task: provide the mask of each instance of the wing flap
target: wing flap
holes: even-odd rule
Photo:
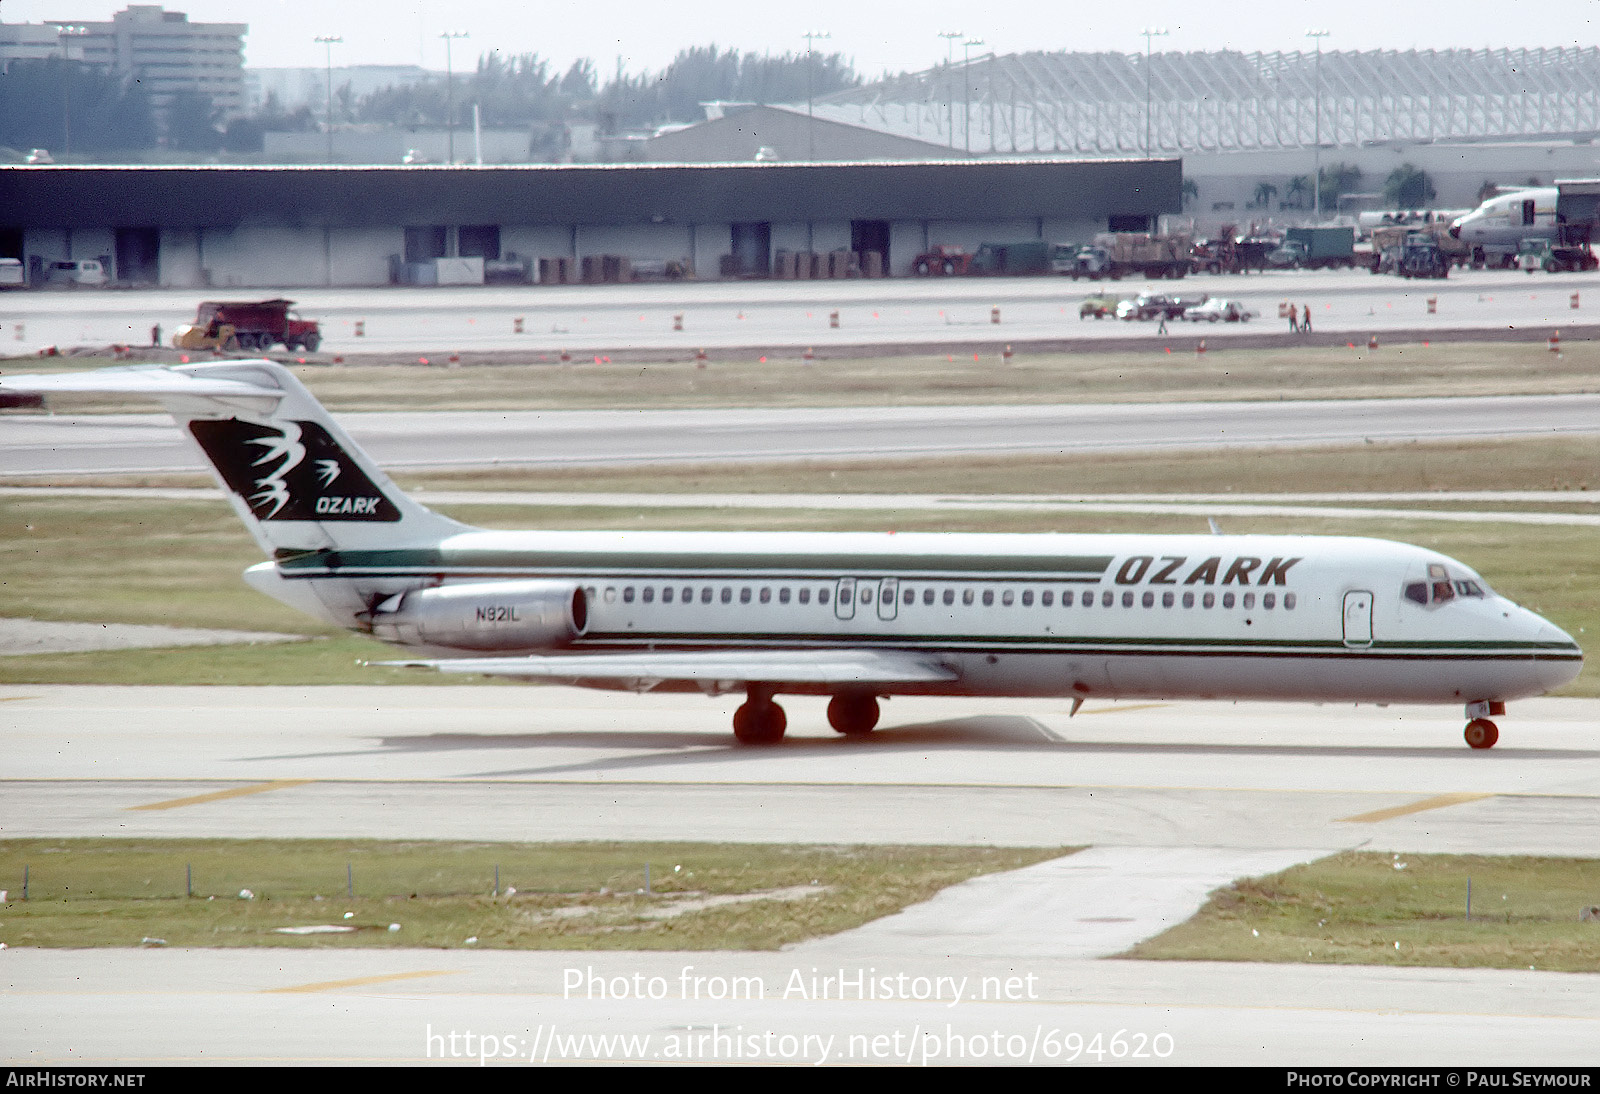
[[[552,680],[579,679],[633,681],[730,681],[766,683],[880,685],[949,682],[958,674],[928,657],[900,651],[841,649],[807,649],[803,650],[732,650],[559,654],[529,656],[396,661],[383,664],[430,668],[449,673],[489,675]]]

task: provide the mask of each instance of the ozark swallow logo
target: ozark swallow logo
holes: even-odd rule
[[[223,420],[194,420],[189,428],[231,490],[246,502],[257,519],[265,521],[399,521],[400,513],[320,425],[307,421],[252,422],[235,418]]]
[[[289,503],[290,495],[284,480],[288,474],[302,463],[306,455],[304,446],[299,443],[301,428],[297,423],[287,422],[279,435],[251,438],[247,444],[261,447],[264,451],[252,466],[258,468],[265,466],[272,468],[265,476],[256,480],[254,492],[248,497],[252,507],[262,519],[273,519]]]

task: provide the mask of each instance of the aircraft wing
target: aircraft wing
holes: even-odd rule
[[[900,651],[849,649],[734,650],[562,654],[382,662],[391,665],[433,668],[443,672],[554,680],[601,680],[632,681],[642,685],[665,681],[756,682],[773,684],[876,685],[949,682],[958,675],[931,658]]]

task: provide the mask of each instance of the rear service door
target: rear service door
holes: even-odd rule
[[[894,620],[897,614],[898,580],[894,578],[886,578],[881,581],[879,586],[878,615],[881,620]]]

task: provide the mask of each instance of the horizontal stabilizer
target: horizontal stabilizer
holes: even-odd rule
[[[266,554],[273,558],[319,551],[358,550],[397,545],[430,545],[467,530],[466,526],[432,512],[407,497],[358,446],[287,367],[265,358],[169,366],[116,367],[80,372],[0,377],[0,391],[49,396],[68,393],[124,395],[154,399],[168,411],[212,470],[234,508]]]
[[[0,378],[0,390],[49,395],[53,393],[93,393],[137,395],[160,399],[174,396],[205,398],[265,397],[279,399],[286,393],[282,390],[243,380],[185,372],[159,366],[123,367],[71,373],[18,375]]]
[[[636,681],[728,681],[779,684],[868,685],[936,683],[956,680],[956,673],[930,659],[902,652],[842,649],[800,650],[726,650],[573,654],[384,662],[391,665],[433,668],[443,672],[555,680],[574,679]]]

